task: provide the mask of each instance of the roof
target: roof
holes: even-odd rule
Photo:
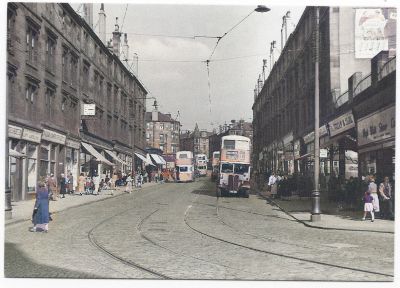
[[[158,112],[158,120],[153,122],[176,122],[180,123],[177,121],[172,118],[170,114],[164,114],[160,112]],[[154,112],[146,112],[145,117],[145,121],[148,122],[152,122],[152,113]]]

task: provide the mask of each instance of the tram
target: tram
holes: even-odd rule
[[[217,180],[217,197],[228,195],[234,195],[249,198],[250,182],[250,139],[247,137],[235,135],[222,136],[221,145],[219,169],[219,176]]]
[[[204,154],[197,154],[195,157],[195,168],[197,176],[200,177],[207,176],[207,164],[208,160],[206,155]]]
[[[193,182],[194,180],[194,172],[193,157],[193,153],[190,151],[180,151],[176,153],[175,166],[176,176],[175,178],[177,182]]]

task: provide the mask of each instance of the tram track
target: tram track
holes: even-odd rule
[[[105,219],[94,226],[87,234],[89,242],[97,249],[102,252],[109,256],[115,260],[123,264],[148,273],[160,279],[173,279],[166,275],[152,269],[143,266],[131,260],[126,259],[115,254],[108,250],[102,245],[99,243],[93,233],[97,228],[116,217],[120,216],[124,214],[133,209],[134,208],[130,208],[123,211]]]
[[[394,275],[364,269],[360,269],[346,266],[329,263],[321,261],[313,260],[300,257],[292,256],[281,253],[270,251],[249,246],[234,242],[211,234],[203,231],[194,227],[190,223],[188,220],[188,216],[193,205],[196,201],[198,197],[197,197],[188,208],[185,212],[184,217],[184,221],[187,226],[194,231],[202,235],[218,241],[238,247],[257,252],[268,255],[271,255],[287,259],[295,260],[308,263],[320,265],[327,267],[347,270],[350,271],[371,274],[389,277],[394,277]],[[218,215],[218,210],[217,212],[217,216],[222,224],[231,227],[221,220]],[[285,244],[280,241],[277,241],[283,244]],[[218,206],[215,208],[218,209]]]

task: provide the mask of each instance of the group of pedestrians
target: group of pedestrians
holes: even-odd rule
[[[364,214],[362,220],[366,220],[367,213],[370,213],[371,217],[371,222],[374,222],[375,218],[375,213],[379,213],[379,216],[384,219],[394,219],[394,209],[393,211],[394,204],[394,200],[392,186],[389,181],[389,177],[385,176],[383,182],[378,186],[375,182],[375,176],[368,176],[367,180],[369,181],[368,187],[363,197],[364,205]],[[382,201],[381,204],[383,205],[380,205],[380,200]]]

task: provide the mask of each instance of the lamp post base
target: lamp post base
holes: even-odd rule
[[[321,214],[312,214],[311,217],[311,222],[317,222],[321,221]]]

